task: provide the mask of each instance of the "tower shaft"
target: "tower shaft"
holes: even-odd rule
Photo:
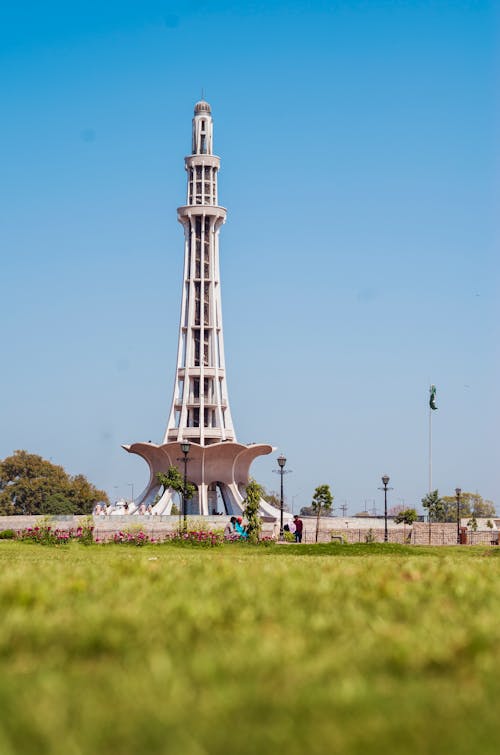
[[[164,443],[189,439],[203,446],[219,442],[236,440],[228,399],[225,364],[220,286],[219,249],[219,231],[226,218],[226,210],[217,204],[218,193],[217,180],[221,159],[212,153],[213,137],[213,123],[208,103],[202,101],[196,104],[193,120],[192,154],[184,159],[187,176],[187,204],[177,209],[178,219],[183,225],[185,237],[184,252],[184,270],[175,387]]]

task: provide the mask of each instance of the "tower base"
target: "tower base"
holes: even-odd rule
[[[187,457],[188,465],[187,480],[197,487],[197,493],[188,504],[188,513],[192,515],[210,515],[218,508],[219,498],[225,513],[232,515],[243,515],[245,492],[245,488],[249,481],[249,468],[254,459],[261,455],[267,455],[276,449],[266,444],[257,444],[245,445],[234,442],[223,442],[204,446],[192,443]],[[160,445],[141,442],[122,446],[128,452],[141,456],[149,466],[150,478],[145,489],[130,506],[129,513],[143,513],[147,509],[156,514],[169,515],[172,509],[175,493],[171,488],[160,494],[162,487],[157,478],[157,473],[167,473],[169,466],[175,466],[181,468],[184,461],[180,442],[172,442]],[[260,505],[260,513],[267,516],[278,517],[278,510],[262,499]]]

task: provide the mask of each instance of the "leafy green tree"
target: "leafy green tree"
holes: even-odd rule
[[[312,506],[302,506],[300,510],[300,515],[303,516],[313,516],[315,512],[313,510]]]
[[[310,506],[305,506],[301,507],[300,512],[300,516],[315,516],[317,512],[312,505],[308,505]],[[330,517],[334,516],[334,512],[333,507],[331,509],[323,511],[322,514],[323,517]],[[353,516],[369,516],[368,512],[362,512]]]
[[[42,503],[40,510],[40,514],[65,515],[75,514],[73,502],[63,493],[54,493]]]
[[[246,496],[243,502],[244,506],[244,515],[247,521],[248,540],[252,543],[256,544],[259,540],[261,528],[261,520],[259,512],[260,501],[262,497],[262,488],[253,478],[246,487]]]
[[[281,506],[281,499],[279,494],[275,491],[266,491],[265,487],[261,486],[262,490],[262,498],[271,505],[275,508],[279,510]],[[284,501],[283,508],[284,511],[290,511],[287,505]]]
[[[428,509],[429,533],[429,545],[431,542],[431,527],[432,521],[443,521],[442,516],[443,518],[444,506],[443,500],[439,495],[438,489],[436,489],[425,496],[421,501],[424,508]]]
[[[410,509],[406,509],[402,511],[394,517],[395,523],[402,523],[406,525],[410,526],[418,519],[418,515],[415,509],[411,508]]]
[[[471,517],[467,523],[467,526],[474,532],[476,532],[478,528],[478,523],[474,513],[473,513]]]
[[[108,504],[109,500],[107,494],[103,491],[98,490],[86,479],[84,475],[79,474],[71,478],[71,484],[68,494],[68,498],[73,504],[77,514],[91,513],[96,503],[104,503]]]
[[[460,511],[461,517],[470,517],[473,515],[478,518],[496,517],[495,505],[492,501],[483,499],[479,493],[462,492],[460,498]],[[457,503],[456,496],[443,496],[444,509],[442,513],[442,517],[439,521],[451,522],[456,521],[457,509]]]
[[[332,509],[334,497],[331,492],[329,485],[325,484],[316,487],[311,504],[311,508],[316,515],[316,543],[318,540],[320,519],[322,512],[328,513]]]
[[[61,466],[55,465],[36,454],[31,454],[24,450],[16,450],[12,455],[0,461],[0,514],[22,514],[63,513],[80,514],[91,513],[97,502],[109,502],[107,494],[103,491],[96,488],[82,475],[70,476]]]
[[[472,504],[472,512],[476,518],[485,518],[490,516],[495,517],[496,515],[496,509],[495,505],[493,501],[487,499],[483,499],[479,494],[471,494],[467,493],[471,496]]]
[[[163,486],[163,494],[167,489],[171,489],[182,497],[184,489],[184,480],[183,476],[177,467],[172,465],[168,469],[167,473],[157,473],[157,481]],[[196,487],[188,481],[186,483],[186,496],[187,500],[191,499],[194,495],[196,491]]]
[[[406,526],[410,526],[418,519],[418,515],[415,509],[410,508],[408,509],[404,509],[397,514],[394,518],[395,524],[403,523],[404,526],[403,531],[403,541],[406,542]]]

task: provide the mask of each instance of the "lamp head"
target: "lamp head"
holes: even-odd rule
[[[286,462],[286,458],[282,453],[277,459],[278,464],[280,468],[283,468],[285,466]]]
[[[189,452],[191,444],[189,441],[183,441],[181,444],[181,449],[183,453],[183,454],[187,455]]]
[[[383,477],[382,475],[382,482],[384,486],[387,486],[389,482],[390,478],[388,475],[384,475]]]
[[[460,497],[461,493],[461,488],[458,488],[458,486],[455,490],[456,496],[458,498]]]

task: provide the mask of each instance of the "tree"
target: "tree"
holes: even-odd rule
[[[388,510],[388,516],[396,517],[397,516],[402,513],[405,509],[403,505],[402,504],[398,504],[393,506]]]
[[[313,516],[315,512],[314,511],[312,506],[305,506],[300,508],[300,515],[303,516]]]
[[[259,515],[260,500],[262,497],[262,488],[253,478],[246,487],[246,496],[243,502],[244,506],[244,515],[247,521],[247,530],[249,543],[258,543],[261,529],[261,519]]]
[[[429,545],[431,542],[431,524],[432,520],[437,521],[443,521],[442,517],[444,510],[444,503],[439,494],[438,490],[434,490],[426,495],[421,501],[424,508],[428,508],[429,532]]]
[[[275,508],[279,510],[281,507],[281,500],[280,495],[275,491],[268,491],[261,485],[262,493],[262,498],[271,505]],[[283,506],[283,511],[289,511],[287,504],[284,501]]]
[[[475,518],[474,512],[471,516],[471,517],[467,523],[467,526],[474,532],[476,532],[478,528],[478,525],[476,517]]]
[[[74,507],[72,502],[68,499],[64,493],[54,493],[42,503],[39,513],[43,514],[62,515],[70,515],[74,513]]]
[[[163,485],[163,494],[167,489],[171,489],[182,497],[184,492],[184,480],[183,476],[177,467],[172,465],[168,469],[167,473],[157,473],[157,479],[160,484]],[[191,483],[187,481],[185,494],[187,500],[193,497],[196,491],[196,487]],[[176,507],[177,514],[180,510]]]
[[[300,512],[300,516],[315,516],[317,512],[312,505],[308,505],[310,506],[305,506],[301,507]],[[333,506],[332,509],[323,511],[321,516],[328,517],[333,517],[334,515],[333,510]],[[359,514],[359,516],[365,516],[365,513]],[[358,516],[356,513],[355,516]],[[368,516],[370,514],[366,514]]]
[[[496,515],[496,509],[495,505],[492,500],[484,499],[478,494],[473,494],[467,493],[467,495],[471,497],[472,503],[472,507],[474,516],[478,518],[495,517]]]
[[[403,523],[404,526],[403,531],[403,541],[406,542],[406,526],[410,526],[418,519],[418,515],[415,509],[411,508],[409,509],[405,509],[399,512],[394,518],[396,524]]]
[[[43,513],[54,514],[60,513],[71,514],[80,514],[91,513],[97,502],[109,502],[107,494],[102,490],[97,489],[82,475],[70,476],[61,466],[55,465],[36,454],[31,454],[24,450],[16,450],[12,455],[0,461],[0,514],[39,514]]]
[[[316,543],[318,540],[320,518],[322,511],[329,512],[332,508],[334,498],[331,492],[329,485],[324,484],[317,487],[315,490],[311,506],[317,518],[316,523]]]
[[[460,498],[460,513],[461,517],[470,517],[473,515],[477,518],[481,518],[496,517],[495,505],[492,501],[483,499],[479,493],[462,492]],[[457,511],[457,501],[456,496],[443,496],[444,508],[440,521],[444,521],[449,522],[456,521]]]

